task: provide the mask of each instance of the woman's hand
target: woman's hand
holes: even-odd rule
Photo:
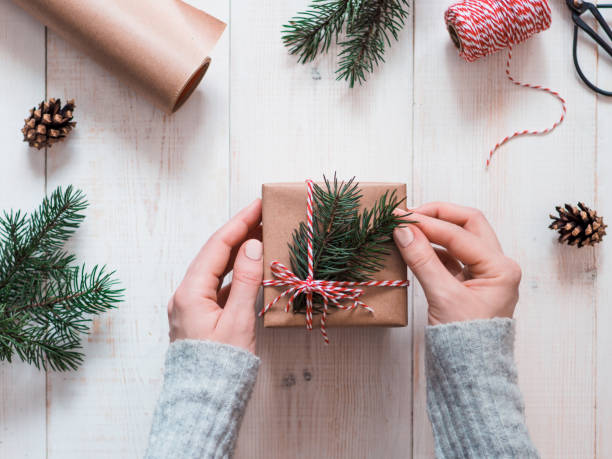
[[[183,339],[208,340],[233,345],[255,353],[255,316],[254,305],[263,277],[262,242],[252,237],[261,238],[261,201],[258,199],[241,211],[215,233],[211,237],[188,268],[187,273],[168,304],[169,332],[171,341]],[[223,277],[233,269],[232,283],[221,288]]]
[[[518,298],[518,288],[521,277],[521,271],[517,263],[505,256],[494,231],[482,213],[478,210],[447,203],[430,203],[415,209],[408,219],[418,222],[395,230],[394,238],[404,260],[417,277],[425,292],[429,307],[428,312],[429,324],[433,325],[458,321],[499,317],[512,317]],[[445,249],[434,248],[433,243]]]

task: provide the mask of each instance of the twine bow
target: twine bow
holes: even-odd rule
[[[363,293],[363,289],[353,287],[407,287],[410,282],[401,280],[389,281],[367,281],[363,282],[320,280],[314,280],[313,251],[313,180],[307,180],[307,254],[308,274],[306,279],[302,279],[281,263],[277,261],[271,262],[271,271],[276,279],[263,281],[263,286],[284,286],[289,288],[264,306],[258,316],[263,316],[273,305],[286,296],[290,296],[284,311],[290,313],[294,300],[301,294],[306,294],[306,328],[311,331],[313,327],[313,293],[319,294],[323,300],[323,309],[320,327],[325,343],[329,345],[329,339],[326,330],[326,325],[329,303],[340,309],[349,310],[361,307],[371,312],[374,310],[359,299]],[[346,305],[342,304],[341,300],[351,300],[352,304]]]

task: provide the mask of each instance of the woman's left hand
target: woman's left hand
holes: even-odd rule
[[[263,272],[261,233],[261,201],[258,199],[241,211],[214,234],[202,248],[188,269],[186,275],[169,302],[168,313],[171,341],[183,339],[208,340],[233,345],[255,353],[255,313],[254,306],[262,280]],[[233,269],[232,283],[221,288],[223,278]]]

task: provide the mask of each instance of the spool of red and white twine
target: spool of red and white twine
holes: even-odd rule
[[[280,262],[274,260],[271,264],[271,271],[276,279],[263,281],[263,286],[284,286],[289,288],[264,306],[258,316],[263,316],[269,309],[283,297],[290,295],[284,311],[289,313],[295,299],[302,294],[306,294],[306,307],[305,320],[307,330],[313,330],[313,293],[322,296],[323,306],[320,328],[325,343],[329,345],[329,339],[326,330],[326,321],[330,302],[339,309],[350,310],[361,307],[373,313],[373,309],[359,299],[363,293],[363,289],[353,287],[405,287],[409,286],[409,281],[398,280],[392,281],[373,281],[361,282],[318,280],[314,279],[313,221],[313,187],[315,183],[311,180],[307,180],[307,257],[308,273],[306,279],[301,279]],[[346,305],[339,302],[343,300],[351,300],[352,304]]]
[[[507,136],[497,143],[490,151],[486,163],[487,168],[494,154],[498,148],[513,138],[524,135],[538,135],[550,132],[563,122],[566,112],[566,102],[557,92],[545,87],[519,82],[510,75],[510,62],[512,58],[512,46],[526,40],[536,33],[543,31],[549,28],[551,21],[551,10],[546,0],[464,0],[451,6],[445,13],[445,21],[452,40],[459,51],[460,56],[470,62],[504,49],[508,48],[508,56],[505,67],[506,76],[513,84],[546,92],[552,95],[562,103],[562,112],[560,118],[551,126],[542,130],[521,130]]]

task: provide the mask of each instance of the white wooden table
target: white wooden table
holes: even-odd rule
[[[524,271],[519,307],[516,351],[530,432],[544,457],[612,458],[612,304],[612,236],[597,249],[561,247],[547,228],[548,214],[558,203],[584,200],[612,220],[612,104],[595,96],[578,82],[571,60],[571,24],[564,2],[552,0],[553,27],[516,49],[513,71],[523,80],[555,86],[569,101],[566,123],[548,137],[518,139],[502,149],[487,173],[483,166],[487,151],[500,137],[519,128],[546,126],[558,116],[559,106],[553,98],[510,86],[503,78],[504,54],[468,65],[457,56],[441,19],[450,0],[414,0],[408,24],[386,56],[387,61],[363,87],[352,90],[334,78],[335,54],[299,66],[280,43],[280,25],[307,4],[306,0],[277,1],[199,0],[195,4],[229,23],[201,87],[175,115],[166,116],[106,71],[5,0],[0,0],[0,137],[2,141],[0,208],[31,208],[58,184],[82,187],[91,202],[86,221],[70,245],[82,261],[115,267],[127,293],[122,307],[95,320],[92,332],[85,340],[86,361],[79,371],[68,373],[41,372],[20,363],[0,364],[0,458],[67,458],[141,457],[145,449],[152,412],[160,386],[167,339],[166,303],[198,248],[230,215],[259,195],[263,181],[298,181],[334,171],[363,180],[406,181],[412,204],[444,199],[483,209],[496,229],[507,253],[519,261]],[[324,348],[318,335],[299,330],[257,330],[258,351],[264,363],[239,439],[237,458],[419,458],[432,456],[432,435],[425,411],[423,328],[426,320],[426,302],[419,285],[409,288],[410,324],[406,329],[332,330],[332,346]],[[68,141],[41,153],[22,144],[19,131],[28,108],[46,97],[76,98],[78,126]],[[587,65],[602,82],[612,82],[612,72],[588,45],[580,47]]]

